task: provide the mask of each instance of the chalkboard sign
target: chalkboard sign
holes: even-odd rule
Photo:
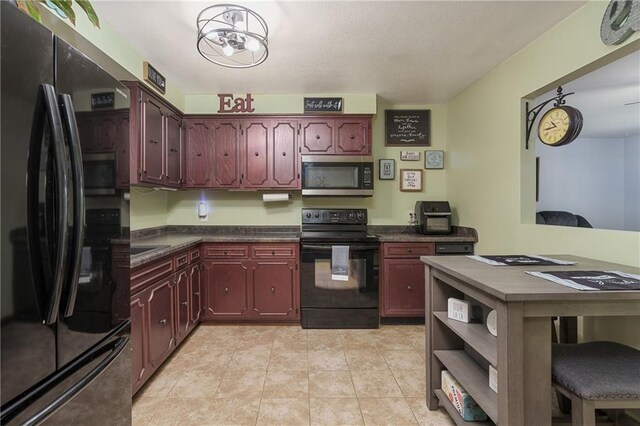
[[[343,112],[343,98],[334,98],[328,97],[314,98],[304,97],[304,112],[309,113],[313,112],[314,113],[323,112],[328,113]]]
[[[91,110],[98,109],[114,108],[115,104],[115,92],[104,92],[102,93],[97,93],[91,94]]]
[[[430,131],[430,110],[385,110],[385,125],[386,137],[385,146],[430,146],[430,141],[429,135]]]
[[[143,78],[150,83],[162,93],[164,94],[166,89],[166,78],[162,75],[153,67],[147,62],[145,61],[143,65]]]

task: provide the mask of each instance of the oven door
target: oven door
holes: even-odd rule
[[[116,174],[115,153],[105,153],[103,154],[88,154],[83,156],[83,163],[85,190],[85,195],[111,195],[115,194],[116,182]]]
[[[379,303],[378,291],[379,285],[379,244],[336,244],[335,245],[349,245],[349,269],[347,281],[333,280],[331,270],[332,244],[322,243],[303,243],[302,247],[301,282],[301,304],[303,308],[377,308]]]

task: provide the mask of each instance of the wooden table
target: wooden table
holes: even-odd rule
[[[557,259],[577,261],[573,266],[493,266],[462,256],[424,256],[420,259],[426,264],[425,279],[427,404],[430,410],[437,410],[439,402],[449,410],[453,409],[441,392],[440,373],[445,367],[456,377],[494,422],[503,425],[550,425],[552,416],[551,367],[551,317],[559,316],[640,316],[640,291],[581,291],[528,275],[523,271],[577,270],[612,270],[640,274],[640,269],[623,265],[566,255],[548,255]],[[491,335],[483,324],[467,324],[447,319],[447,301],[449,297],[473,299],[475,304],[483,307],[485,318],[490,308],[497,311],[498,338]],[[490,362],[498,369],[498,394],[489,388],[487,368]],[[470,424],[455,416],[455,411],[452,416],[458,424]]]

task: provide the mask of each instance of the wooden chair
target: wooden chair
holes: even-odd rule
[[[640,351],[618,343],[601,341],[576,344],[553,344],[552,351],[552,367],[553,385],[560,392],[571,399],[572,410],[572,426],[596,426],[596,409],[617,409],[640,408]]]

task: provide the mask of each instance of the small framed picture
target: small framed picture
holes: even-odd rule
[[[400,169],[400,191],[405,192],[422,192],[422,169]]]
[[[419,161],[420,159],[420,152],[418,151],[401,151],[401,154],[400,159],[404,161]]]
[[[444,151],[440,150],[426,150],[425,153],[425,162],[424,169],[443,169],[444,165]]]
[[[395,159],[379,159],[379,180],[391,180],[395,179]]]

